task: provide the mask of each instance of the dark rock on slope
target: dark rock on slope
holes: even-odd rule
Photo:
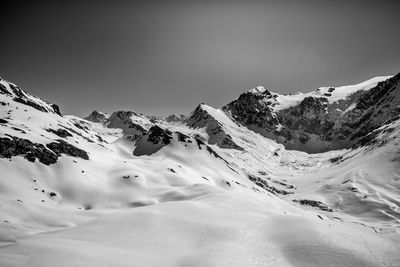
[[[52,142],[46,145],[47,147],[59,156],[61,156],[61,154],[65,154],[74,157],[78,157],[83,159],[88,160],[89,158],[88,154],[83,150],[76,147],[63,140],[57,140],[57,142]]]
[[[165,119],[166,122],[182,122],[184,121],[186,117],[183,115],[172,114],[168,116]]]
[[[132,136],[132,139],[136,139],[140,137],[146,133],[147,129],[140,124],[133,121],[132,118],[134,116],[140,116],[134,112],[130,111],[118,111],[111,114],[111,116],[103,123],[109,128],[117,128],[122,129],[122,130],[125,135],[129,135]]]
[[[266,131],[273,131],[275,127],[279,122],[276,116],[272,111],[273,103],[275,101],[275,97],[268,90],[264,90],[266,91],[262,93],[246,92],[240,95],[238,99],[230,103],[223,107],[223,111],[228,111],[234,119],[238,122],[243,125],[253,125]]]
[[[162,128],[158,126],[152,126],[147,133],[140,137],[138,141],[137,140],[137,145],[133,153],[135,156],[148,155],[152,154],[158,151],[163,147],[171,143],[172,137],[172,132],[168,130]]]
[[[134,156],[150,155],[169,145],[173,143],[182,143],[186,147],[190,146],[194,146],[201,150],[205,149],[205,150],[216,158],[224,161],[228,165],[230,164],[224,159],[209,146],[201,140],[197,138],[189,136],[177,131],[172,132],[168,129],[164,129],[158,126],[152,126],[146,134],[141,137],[137,142],[137,146],[133,152]]]
[[[58,136],[64,138],[73,136],[72,135],[71,133],[64,129],[56,129],[58,130],[50,129],[46,129],[47,131],[52,133]]]
[[[303,199],[299,199],[301,200],[293,200],[293,202],[296,202],[302,204],[300,205],[305,205],[318,208],[324,211],[331,212],[333,212],[333,209],[328,206],[324,203],[319,201],[313,200]]]
[[[0,156],[6,158],[10,158],[14,156],[23,156],[29,161],[33,162],[37,159],[42,163],[46,165],[54,164],[57,160],[58,156],[53,152],[45,147],[43,144],[33,143],[29,140],[15,137],[9,138],[0,138]]]
[[[235,143],[230,135],[225,128],[225,126],[211,115],[207,110],[203,104],[200,104],[190,115],[189,117],[185,119],[185,123],[192,128],[205,128],[206,132],[209,136],[208,143],[211,144],[215,144],[222,148],[227,148],[232,149],[243,150],[243,148]]]
[[[162,129],[162,128],[158,126],[155,126],[151,127],[146,135],[147,141],[152,143],[156,145],[158,144],[162,144],[165,145],[169,144],[172,138],[172,132],[166,129]]]
[[[57,140],[57,142],[53,142],[46,145],[31,142],[30,140],[11,136],[4,138],[0,138],[0,157],[6,158],[10,158],[14,156],[24,156],[28,161],[34,162],[37,158],[42,164],[48,165],[56,163],[58,158],[61,154],[65,154],[74,157],[79,157],[83,159],[89,159],[89,158],[86,152],[62,140]]]

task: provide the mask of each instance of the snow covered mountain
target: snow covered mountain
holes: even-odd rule
[[[186,116],[172,115],[162,119],[129,111],[116,111],[110,115],[95,111],[84,119],[63,115],[57,106],[29,94],[12,83],[0,79],[0,266],[279,266],[399,266],[400,244],[400,74],[393,76],[378,77],[356,85],[337,87],[322,87],[308,94],[280,95],[259,87],[249,90],[220,109],[201,104]]]
[[[273,139],[289,148],[310,152],[322,152],[335,149],[348,148],[359,144],[361,138],[378,127],[388,119],[399,114],[399,95],[398,91],[400,74],[393,77],[387,76],[373,78],[357,85],[336,87],[324,87],[307,94],[300,93],[292,95],[281,95],[273,93],[262,87],[258,87],[242,94],[235,100],[223,107],[223,110],[231,114],[235,121],[264,136]]]

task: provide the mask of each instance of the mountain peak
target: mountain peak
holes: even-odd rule
[[[270,96],[271,92],[270,91],[266,89],[262,86],[258,86],[256,87],[247,91],[250,93],[263,94],[269,94]]]
[[[85,119],[94,122],[98,123],[102,123],[106,121],[108,118],[109,117],[107,113],[99,112],[95,110],[90,114],[90,115],[84,118]]]

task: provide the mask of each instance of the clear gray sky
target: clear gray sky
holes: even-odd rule
[[[195,1],[191,0],[179,1],[110,1],[14,1],[1,3],[0,76],[19,85],[31,93],[60,105],[63,113],[84,116],[94,109],[107,112],[123,109],[158,115],[167,115],[171,113],[188,113],[201,101],[218,108],[236,97],[243,91],[259,85],[280,93],[302,92],[310,91],[322,86],[350,84],[360,82],[374,76],[400,73],[400,1],[284,1]]]

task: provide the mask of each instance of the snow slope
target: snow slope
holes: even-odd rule
[[[329,103],[334,103],[340,100],[345,100],[351,95],[357,92],[361,91],[365,91],[370,89],[374,87],[380,82],[385,81],[393,76],[378,76],[365,81],[358,84],[350,85],[335,87],[321,87],[309,93],[299,93],[288,95],[279,95],[277,99],[278,104],[274,108],[275,111],[283,110],[288,108],[294,106],[307,97],[328,97]]]
[[[14,100],[15,96],[4,93],[0,97],[0,132],[4,144],[15,137],[43,145],[37,153],[54,155],[56,162],[45,164],[38,160],[30,161],[28,147],[18,146],[0,158],[0,266],[308,266],[399,266],[400,261],[399,120],[395,119],[372,132],[365,145],[357,148],[314,154],[291,150],[237,123],[223,110],[201,105],[192,113],[181,120],[154,119],[131,112],[116,113],[103,121],[93,122],[72,116],[64,116],[51,111],[51,104],[29,95],[36,108]],[[47,144],[61,140],[87,153],[88,159],[79,157],[74,151],[63,150],[58,154]],[[0,80],[7,91],[12,89],[7,81]],[[133,136],[129,129],[140,129],[140,134]]]

